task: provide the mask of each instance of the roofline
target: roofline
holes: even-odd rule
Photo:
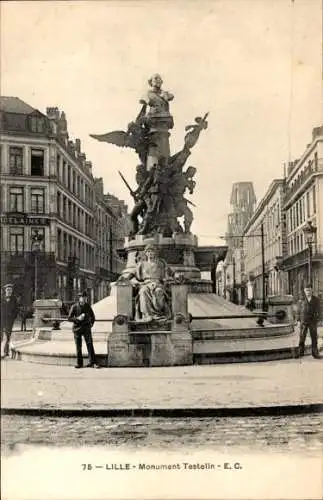
[[[296,166],[292,169],[289,175],[287,175],[286,180],[287,183],[290,182],[294,175],[296,175],[298,171],[301,167],[304,162],[307,158],[310,153],[312,152],[315,147],[317,143],[323,141],[323,134],[315,137],[315,139],[311,142],[297,162]]]
[[[270,184],[265,194],[261,200],[260,201],[254,213],[251,218],[248,222],[243,231],[243,235],[244,234],[249,230],[252,225],[257,219],[270,199],[271,199],[277,188],[278,187],[284,185],[285,182],[284,179],[274,179]]]

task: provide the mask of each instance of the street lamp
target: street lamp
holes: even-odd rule
[[[226,269],[227,267],[224,263],[223,265],[223,269],[222,267],[223,271],[223,297],[226,298],[226,290],[227,282]]]
[[[308,280],[310,285],[312,285],[312,250],[315,237],[317,230],[317,228],[313,225],[311,221],[309,221],[303,229],[303,231],[308,247]]]
[[[237,304],[237,299],[236,282],[236,263],[235,258],[236,257],[232,256],[233,275],[232,295],[232,302],[235,304]]]
[[[43,236],[37,232],[36,231],[32,238],[32,243],[31,248],[34,255],[34,273],[35,277],[34,288],[34,300],[37,300],[38,290],[38,259],[37,257],[41,249],[41,245],[43,238]]]

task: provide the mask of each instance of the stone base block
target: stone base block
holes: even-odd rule
[[[171,340],[173,348],[174,358],[174,365],[189,365],[193,364],[193,350],[192,335],[188,330],[187,332],[176,333],[172,333]]]
[[[35,329],[35,338],[39,339],[40,340],[53,340],[53,334],[56,332],[51,329],[53,328],[38,328],[40,329]]]
[[[268,320],[272,323],[276,324],[281,323],[290,323],[294,320],[293,307],[293,303],[294,301],[293,296],[287,295],[283,296],[268,296]]]
[[[108,366],[114,367],[139,366],[144,366],[144,356],[143,349],[136,345],[130,343],[129,333],[116,333],[114,332],[110,334],[107,344],[108,362]]]
[[[174,347],[172,341],[172,337],[170,333],[165,334],[161,334],[155,333],[151,335],[151,347],[150,362],[150,366],[173,366],[175,363],[175,356]]]

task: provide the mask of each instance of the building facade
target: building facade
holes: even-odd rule
[[[313,253],[312,276],[314,291],[318,296],[323,297],[323,126],[312,129],[312,142],[307,147],[301,158],[289,164],[286,179],[286,185],[284,205],[284,210],[286,214],[286,237],[287,253],[283,262],[284,270],[288,273],[289,291],[296,299],[301,296],[303,287],[309,279],[308,264],[309,251],[304,232],[304,228],[309,221],[315,226],[317,231],[313,247]]]
[[[238,182],[233,184],[230,200],[230,212],[228,216],[227,231],[225,237],[228,250],[225,260],[218,271],[224,296],[236,303],[245,303],[245,276],[244,261],[243,238],[244,229],[254,212],[256,202],[256,198],[252,182]]]
[[[258,205],[252,217],[244,229],[243,247],[244,255],[244,267],[247,280],[248,286],[253,288],[253,296],[256,300],[263,298],[263,289],[265,292],[265,298],[269,295],[280,295],[288,292],[287,276],[282,267],[283,259],[286,257],[287,251],[285,243],[286,227],[284,209],[284,179],[275,179],[270,185],[265,195]]]
[[[104,186],[102,178],[95,178],[95,185],[96,202],[95,215],[96,239],[96,276],[97,280],[96,295],[96,301],[100,300],[110,294],[110,283],[116,280],[120,274],[124,266],[124,262],[118,254],[118,250],[123,247],[124,238],[129,232],[127,221],[128,216],[127,207],[124,202],[109,194],[104,194]]]
[[[14,281],[15,291],[23,303],[30,305],[34,299],[46,296],[52,297],[55,292],[66,302],[73,301],[77,290],[87,290],[92,301],[96,299],[98,282],[97,275],[98,267],[96,262],[97,252],[96,194],[91,162],[87,161],[78,138],[74,142],[69,139],[65,114],[56,108],[47,108],[46,116],[17,98],[3,97],[1,103],[1,282]],[[114,231],[115,224],[108,226]]]

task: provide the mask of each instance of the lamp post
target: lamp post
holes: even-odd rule
[[[31,248],[34,255],[34,273],[35,277],[34,286],[34,300],[37,300],[38,292],[38,253],[39,253],[41,249],[41,245],[43,238],[37,231],[32,238],[32,243]]]
[[[265,260],[264,239],[264,225],[262,222],[261,227],[261,249],[262,269],[262,310],[265,311],[266,307],[266,283],[265,264]]]
[[[224,263],[223,266],[223,297],[226,298],[226,288],[227,284],[226,275],[226,267],[227,267]]]
[[[316,231],[317,233],[317,228],[313,225],[311,221],[309,221],[303,229],[303,231],[308,247],[308,280],[310,285],[312,285],[312,262],[313,244],[315,239]]]
[[[233,277],[232,294],[232,301],[235,305],[237,302],[236,283],[236,263],[234,255],[232,258],[233,273]]]
[[[213,254],[212,259],[211,275],[212,287],[212,293],[216,294],[216,268],[217,264],[215,256]]]

